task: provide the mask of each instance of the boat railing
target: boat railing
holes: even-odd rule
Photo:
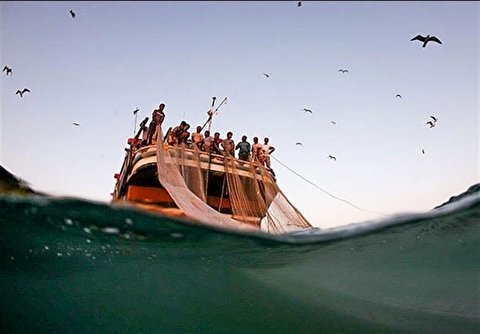
[[[203,151],[199,151],[199,157],[200,161],[209,163],[214,162],[222,165],[226,158],[232,158],[238,169],[239,168],[244,169],[250,169],[252,165],[255,170],[259,171],[259,163],[256,161],[247,160],[249,161],[242,160],[234,157],[221,154],[211,153]],[[135,151],[133,155],[132,164],[133,165],[140,160],[147,157],[156,155],[156,144],[144,146]],[[196,150],[186,147],[184,149],[186,156],[193,157]],[[167,145],[169,150],[175,150],[178,146]]]

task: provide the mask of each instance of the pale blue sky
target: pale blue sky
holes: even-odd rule
[[[119,171],[123,160],[127,137],[132,135],[134,123],[133,110],[139,107],[138,122],[162,102],[166,104],[165,126],[175,125],[184,118],[194,127],[205,122],[212,95],[228,101],[214,121],[212,130],[222,132],[232,131],[237,142],[244,133],[248,138],[269,136],[276,149],[273,155],[294,170],[334,195],[352,202],[363,209],[387,214],[426,211],[479,181],[478,40],[479,2],[323,2],[305,1],[299,9],[296,1],[265,2],[12,2],[1,2],[1,67],[7,65],[13,69],[13,76],[1,76],[1,165],[27,181],[36,189],[58,195],[64,195],[108,202],[114,186],[113,174]],[[329,197],[273,161],[279,184],[284,192],[315,226],[327,227],[380,217],[370,212],[363,212]],[[437,36],[444,44],[429,43],[426,48],[409,39],[419,34]],[[439,118],[437,126],[431,130],[426,124],[431,114]],[[14,93],[25,86],[32,91],[21,98]],[[305,114],[301,108],[313,109],[313,114]],[[71,8],[76,12],[76,19],[69,17]],[[328,155],[337,156],[337,163],[328,159]],[[337,71],[342,68],[350,71],[344,74]],[[265,79],[263,72],[273,74]],[[303,148],[294,144],[303,141]]]

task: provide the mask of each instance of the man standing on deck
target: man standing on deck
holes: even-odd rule
[[[201,144],[202,148],[202,151],[209,153],[212,151],[213,144],[214,142],[214,138],[210,135],[210,131],[206,130],[208,131],[205,131],[205,137]]]
[[[202,128],[201,126],[197,126],[196,131],[191,134],[191,137],[192,145],[196,145],[200,150],[201,146],[201,145],[204,139],[204,137],[201,133]]]
[[[147,137],[147,145],[150,145],[156,143],[158,134],[157,131],[157,125],[161,125],[162,124],[165,117],[164,108],[165,108],[165,104],[161,103],[163,104],[160,104],[158,109],[155,109],[152,113],[152,118],[151,122],[149,126]]]
[[[232,131],[227,133],[227,138],[225,139],[221,142],[222,148],[223,148],[225,153],[227,153],[233,157],[234,157],[235,150],[235,146],[234,141],[231,139],[233,135]]]
[[[269,169],[271,169],[270,166],[270,154],[274,152],[275,150],[275,148],[271,145],[269,143],[269,138],[265,137],[264,139],[264,143],[261,148],[260,152],[261,158],[260,160],[263,161],[265,166]]]
[[[235,150],[239,149],[238,157],[239,159],[244,161],[248,161],[251,146],[249,142],[247,142],[247,136],[245,135],[243,136],[242,137],[242,141],[237,144]]]
[[[251,160],[254,161],[258,160],[260,156],[260,153],[262,145],[258,141],[258,137],[254,137],[253,140],[252,151],[252,155]]]
[[[223,140],[220,138],[220,134],[219,132],[215,132],[214,135],[213,145],[211,149],[211,152],[215,154],[222,155],[222,152],[220,148],[221,144]]]

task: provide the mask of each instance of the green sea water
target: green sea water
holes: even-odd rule
[[[122,208],[75,199],[4,195],[0,199],[0,333],[480,333],[480,197],[477,193],[452,206],[421,214],[391,217],[387,220],[277,237],[259,233],[252,235],[233,234],[128,208]]]

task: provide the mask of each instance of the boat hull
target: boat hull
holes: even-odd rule
[[[117,182],[113,196],[113,202],[133,205],[147,210],[161,213],[169,216],[182,217],[186,214],[178,207],[170,194],[160,182],[158,178],[156,154],[156,146],[148,146],[142,148],[134,153],[127,152],[121,174],[116,174]],[[199,169],[206,186],[205,192],[206,196],[206,203],[213,209],[234,219],[259,227],[261,219],[266,213],[258,211],[247,217],[236,217],[232,209],[232,203],[229,197],[228,185],[224,161],[225,157],[203,152],[197,155],[193,150],[185,149],[183,159],[176,161],[181,169]],[[252,173],[252,167],[255,163],[235,159],[235,173],[239,176],[240,180],[256,178],[260,184],[262,179],[260,173]],[[257,201],[257,194],[252,194],[251,198],[245,199],[246,204]],[[171,159],[168,163],[174,163]]]

